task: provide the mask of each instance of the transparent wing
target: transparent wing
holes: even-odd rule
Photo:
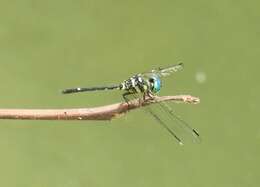
[[[156,74],[158,76],[162,77],[167,76],[175,72],[179,71],[183,69],[183,63],[179,63],[179,64],[172,65],[164,68],[160,68],[152,70],[149,72],[145,72],[141,74],[145,76],[150,76],[154,74]]]
[[[148,106],[144,108],[145,111],[149,113],[152,117],[154,117],[155,120],[165,129],[177,140],[180,145],[183,145],[183,143],[181,139],[175,132],[175,131],[172,130],[162,118],[158,115],[156,113],[152,108],[153,107]]]
[[[154,104],[147,106],[143,108],[147,114],[155,119],[158,124],[159,124],[171,134],[178,142],[181,146],[188,139],[192,140],[193,142],[200,143],[201,139],[200,141],[199,133],[194,129],[186,122],[174,113],[173,109],[165,102]],[[130,95],[131,98],[140,98],[136,95]]]
[[[149,116],[152,116],[162,127],[168,131],[172,136],[173,138],[174,136],[175,140],[177,140],[180,145],[183,145],[181,138],[179,137],[178,136],[168,125],[166,121],[162,118],[161,117],[159,114],[158,116],[158,111],[157,113],[155,109],[154,109],[152,105],[148,105],[150,106],[147,106],[143,108],[145,112],[149,114]],[[131,100],[129,99],[137,99],[141,97],[140,94],[128,94],[124,96],[123,96],[125,100],[127,99],[127,102]],[[160,112],[159,113],[164,112],[162,111]],[[127,95],[127,98],[126,97]]]
[[[172,126],[176,126],[176,128],[180,129],[182,135],[182,133],[184,133],[183,136],[187,136],[192,139],[193,142],[200,143],[201,141],[200,136],[196,129],[192,128],[189,124],[177,115],[175,113],[171,107],[170,106],[170,105],[165,102],[160,102],[162,103],[158,103],[163,112],[167,114],[172,120],[173,122]]]

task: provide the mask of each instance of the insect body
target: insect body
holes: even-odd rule
[[[161,87],[161,77],[167,76],[174,72],[181,70],[183,68],[183,64],[182,63],[174,65],[164,68],[160,68],[146,72],[137,74],[125,80],[120,84],[108,86],[88,87],[81,88],[81,87],[76,88],[72,88],[66,89],[61,92],[64,94],[69,94],[74,93],[91,91],[106,90],[115,90],[115,89],[124,91],[123,96],[126,101],[128,101],[127,96],[132,95],[139,93],[143,94],[144,98],[147,96],[152,97],[160,91]],[[177,123],[177,126],[192,136],[195,141],[199,142],[199,135],[197,131],[189,126],[189,124],[180,118],[175,114],[170,106],[165,103],[159,103],[159,107],[163,113],[167,113],[170,118]],[[154,118],[160,124],[182,145],[182,140],[172,129],[168,127],[169,123],[170,122],[166,122],[160,118],[158,114],[148,107],[146,107],[147,109],[146,111],[151,114]]]

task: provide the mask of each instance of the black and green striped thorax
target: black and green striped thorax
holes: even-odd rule
[[[144,79],[141,75],[142,74],[138,74],[136,75],[135,75],[124,81],[120,84],[120,89],[123,90],[124,90],[135,93],[145,92],[150,89],[150,84],[148,80]]]

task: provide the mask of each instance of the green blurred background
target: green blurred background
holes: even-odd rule
[[[177,113],[199,131],[202,137],[202,143],[180,146],[152,119],[141,110],[134,111],[121,118],[108,122],[82,121],[22,121],[0,120],[0,186],[20,186],[24,187],[39,186],[72,187],[85,186],[114,186],[139,187],[143,186],[218,187],[259,186],[260,180],[259,168],[260,160],[260,132],[258,112],[259,96],[259,51],[260,17],[259,8],[260,4],[256,1],[233,1],[229,0],[211,1],[202,0],[194,1],[147,1],[113,1],[109,0],[67,1],[54,0],[38,1],[0,0],[0,75],[1,93],[0,98],[1,108],[59,108],[92,107],[121,101],[121,93],[117,91],[113,92],[99,92],[65,96],[60,94],[60,90],[68,87],[101,85],[120,82],[135,73],[145,71],[158,66],[166,66],[181,61],[186,65],[183,71],[165,79],[161,95],[192,94],[201,98],[200,105],[173,105]]]

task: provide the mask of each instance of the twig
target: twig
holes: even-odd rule
[[[176,96],[169,96],[155,97],[152,99],[143,100],[141,99],[136,99],[132,100],[127,103],[123,102],[124,103],[118,103],[99,107],[91,108],[66,109],[0,109],[0,119],[16,119],[23,120],[21,119],[32,120],[110,120],[115,117],[119,117],[129,111],[135,109],[152,104],[165,101],[172,101],[178,103],[185,103],[196,104],[200,102],[199,98],[188,95],[178,95]]]

